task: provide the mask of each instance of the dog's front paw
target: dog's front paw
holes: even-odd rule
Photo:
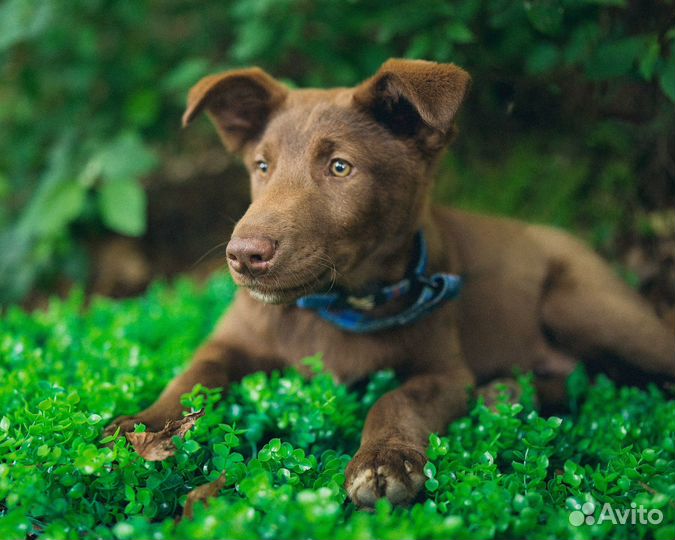
[[[423,468],[426,461],[424,449],[400,444],[390,444],[384,443],[380,445],[369,445],[360,449],[356,454],[346,469],[346,488],[352,501],[358,506],[373,507],[378,499],[385,497],[394,504],[405,505],[411,503],[419,492],[424,482]]]

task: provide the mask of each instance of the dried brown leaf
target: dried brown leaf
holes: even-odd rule
[[[160,432],[134,432],[126,433],[127,440],[131,443],[138,454],[148,461],[162,461],[175,454],[176,448],[173,442],[173,437],[184,438],[186,433],[195,425],[195,422],[205,414],[203,410],[189,414],[178,420],[168,421]]]
[[[199,486],[188,493],[183,513],[183,518],[192,519],[194,514],[194,505],[198,502],[204,502],[205,505],[208,505],[208,499],[217,496],[221,489],[225,486],[226,480],[226,474],[224,471],[218,479],[210,483]]]

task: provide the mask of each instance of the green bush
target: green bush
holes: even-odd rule
[[[143,178],[160,171],[165,158],[189,147],[179,136],[179,121],[187,89],[205,73],[254,63],[301,85],[353,84],[371,75],[386,58],[397,56],[457,62],[474,75],[472,95],[461,122],[463,132],[455,157],[446,163],[438,197],[467,207],[509,213],[584,231],[600,246],[610,246],[620,228],[633,227],[635,203],[647,184],[662,183],[670,164],[660,142],[673,138],[672,102],[675,98],[675,31],[671,19],[672,3],[616,0],[425,0],[411,1],[261,0],[209,1],[196,4],[147,0],[71,0],[64,2],[36,0],[6,0],[0,7],[0,215],[0,305],[21,299],[37,282],[64,275],[82,283],[88,268],[82,240],[112,231],[128,235],[142,235],[147,224]],[[190,137],[216,137],[203,126],[191,128]]]
[[[0,321],[0,529],[0,538],[206,538],[645,538],[670,539],[675,533],[675,404],[655,389],[618,388],[602,377],[592,387],[581,370],[574,375],[570,416],[543,418],[532,406],[532,383],[522,377],[524,392],[520,405],[502,401],[491,411],[479,399],[466,417],[451,423],[447,436],[431,435],[423,498],[409,509],[394,508],[382,500],[372,514],[355,510],[343,488],[345,466],[357,448],[364,417],[375,400],[398,383],[390,372],[377,373],[363,388],[347,389],[322,371],[319,357],[304,361],[315,375],[308,381],[295,370],[252,375],[232,387],[227,397],[198,387],[184,398],[185,405],[207,411],[170,459],[160,462],[144,462],[122,438],[101,440],[103,427],[117,414],[134,412],[150,404],[170,378],[180,370],[231,300],[235,288],[228,277],[216,276],[202,289],[183,279],[171,287],[156,285],[142,298],[118,302],[96,298],[88,306],[81,291],[51,303],[46,310],[29,314],[11,307]],[[633,503],[664,513],[660,525],[572,525],[568,516],[589,501],[624,511]],[[193,520],[176,521],[189,491],[218,477],[224,470],[228,484],[207,507],[197,504]]]

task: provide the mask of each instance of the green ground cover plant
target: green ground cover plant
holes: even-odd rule
[[[393,508],[383,500],[372,513],[358,511],[347,499],[343,486],[345,467],[356,449],[366,412],[378,397],[398,383],[391,372],[376,373],[365,385],[351,389],[335,383],[322,369],[319,355],[302,364],[315,375],[309,379],[296,370],[248,376],[225,396],[199,387],[184,397],[184,404],[206,412],[183,440],[176,440],[177,454],[162,462],[145,462],[122,437],[102,439],[103,428],[116,414],[133,412],[147,406],[182,367],[231,300],[235,290],[228,276],[216,275],[202,288],[185,279],[172,285],[156,284],[142,297],[121,302],[97,298],[87,305],[84,294],[76,291],[64,300],[53,300],[46,310],[29,313],[10,307],[0,320],[0,539],[39,538],[195,539],[244,538],[651,538],[675,538],[675,402],[655,389],[619,388],[602,376],[592,385],[582,370],[572,375],[570,411],[561,417],[542,417],[533,406],[533,389],[527,377],[521,377],[522,403],[511,404],[502,399],[493,410],[477,399],[468,415],[450,424],[447,436],[431,435],[423,498],[410,508]],[[659,523],[572,525],[569,515],[590,501],[596,505],[595,519],[606,502],[617,511],[631,510],[631,503],[662,514]],[[197,503],[193,519],[179,519],[189,490],[218,478],[225,471],[226,485],[207,507]]]

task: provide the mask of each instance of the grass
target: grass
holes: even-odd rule
[[[227,397],[197,387],[183,402],[207,413],[179,445],[176,455],[162,462],[145,462],[119,437],[110,448],[101,442],[102,430],[112,417],[145,408],[182,367],[231,300],[234,289],[228,277],[216,276],[202,289],[184,279],[171,286],[156,284],[144,297],[123,301],[96,299],[87,307],[81,291],[51,303],[48,309],[30,314],[12,307],[0,322],[0,539],[43,538],[193,539],[244,538],[675,538],[675,404],[655,389],[618,388],[602,377],[592,386],[580,370],[573,377],[570,415],[543,419],[532,406],[532,385],[522,377],[525,392],[521,404],[500,403],[494,412],[477,401],[468,416],[452,423],[447,436],[431,435],[424,496],[410,509],[393,508],[383,500],[372,513],[357,511],[347,500],[343,486],[345,466],[357,448],[360,430],[368,409],[378,397],[398,383],[390,372],[378,373],[363,388],[349,389],[336,383],[322,371],[319,357],[306,360],[316,374],[308,381],[296,371],[252,375],[233,387]],[[593,501],[597,521],[606,502],[621,513],[634,505],[662,513],[660,524],[613,524],[610,519],[593,525],[572,526],[570,513]],[[190,489],[216,479],[225,470],[227,485],[208,507],[197,504],[193,520],[177,520]]]

